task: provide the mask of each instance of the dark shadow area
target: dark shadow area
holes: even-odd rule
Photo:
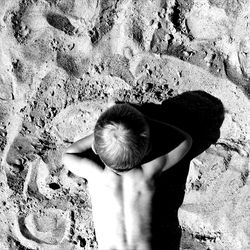
[[[137,105],[131,104],[139,110],[145,115],[153,119],[173,125],[185,131],[190,134],[193,140],[193,144],[189,152],[179,163],[162,174],[157,183],[156,191],[153,202],[153,249],[168,249],[172,250],[179,249],[180,245],[181,231],[179,226],[177,212],[183,201],[186,180],[189,169],[190,160],[208,148],[211,144],[215,143],[220,136],[220,127],[224,119],[224,108],[222,102],[213,96],[203,91],[190,91],[166,100],[160,105],[149,103],[144,104],[138,107]],[[162,151],[168,145],[167,136],[158,128],[154,135],[156,138],[154,139],[157,152]],[[171,147],[176,148],[176,144],[180,138],[177,138],[176,142]],[[172,149],[168,148],[167,152]]]

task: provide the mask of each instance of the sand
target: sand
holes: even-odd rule
[[[217,139],[190,162],[183,203],[178,211],[178,218],[183,232],[179,249],[210,249],[219,250],[226,249],[245,250],[250,248],[250,200],[249,196],[250,138],[250,89],[249,84],[250,70],[249,1],[209,0],[170,0],[166,1],[150,0],[143,1],[121,0],[82,1],[78,0],[2,0],[0,4],[0,195],[0,249],[37,249],[45,250],[98,249],[93,226],[90,199],[86,180],[70,174],[64,167],[61,160],[62,154],[71,143],[91,133],[98,116],[111,105],[118,101],[142,104],[147,103],[159,104],[186,91],[202,90],[221,100],[225,110],[223,122]],[[199,104],[194,102],[189,108],[195,112]]]

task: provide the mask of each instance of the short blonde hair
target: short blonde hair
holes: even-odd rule
[[[116,104],[103,113],[99,118],[95,126],[94,133],[94,147],[96,152],[104,163],[109,167],[117,171],[127,171],[139,165],[147,152],[149,144],[149,128],[145,118],[142,113],[135,108],[128,104]]]

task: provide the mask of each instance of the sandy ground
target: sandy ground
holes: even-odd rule
[[[250,83],[250,43],[249,30],[250,11],[248,1],[242,0],[148,0],[144,1],[120,0],[2,0],[0,4],[0,179],[0,250],[32,249],[47,250],[98,249],[91,214],[91,204],[86,181],[71,174],[63,166],[61,160],[62,153],[71,143],[91,132],[100,113],[117,101],[137,103],[169,104],[172,121],[190,129],[197,141],[207,142],[199,146],[193,160],[187,162],[187,173],[178,167],[171,184],[181,183],[185,195],[173,209],[182,229],[182,236],[176,239],[181,244],[165,241],[164,249],[180,249],[245,250],[250,249],[250,196],[249,192],[250,116]],[[218,99],[203,98],[198,91],[202,90]],[[171,99],[189,90],[188,98]],[[170,225],[165,233],[176,230]],[[185,183],[178,182],[180,175]],[[174,203],[167,195],[167,202]]]

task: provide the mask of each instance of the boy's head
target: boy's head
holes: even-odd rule
[[[109,167],[117,171],[127,171],[139,165],[147,152],[149,144],[149,127],[143,115],[138,110],[127,104],[116,104],[103,113],[99,118],[95,126],[94,133],[94,148],[96,152],[105,164]]]

